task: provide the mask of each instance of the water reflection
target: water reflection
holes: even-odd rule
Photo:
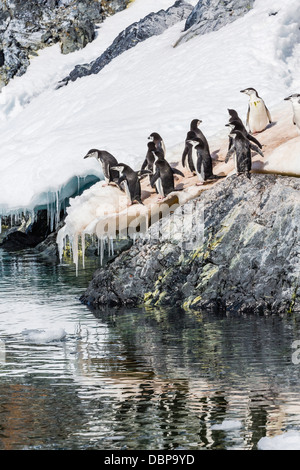
[[[74,269],[42,263],[34,254],[8,256],[0,251],[0,449],[194,449],[255,449],[259,439],[266,435],[275,435],[289,429],[300,429],[299,381],[300,367],[292,363],[292,341],[300,339],[299,322],[296,318],[262,317],[225,317],[171,310],[144,309],[116,310],[92,312],[77,301],[88,281],[89,272],[83,273],[76,279]],[[62,341],[39,344],[28,342],[22,333],[25,328],[54,328],[64,328],[67,337]],[[239,424],[223,430],[214,429],[214,425],[225,421]]]

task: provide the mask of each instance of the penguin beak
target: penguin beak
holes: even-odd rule
[[[286,98],[283,99],[286,101],[288,101],[292,98],[290,96]]]
[[[247,92],[246,88],[245,90],[242,90],[239,92],[243,93],[247,93]]]
[[[84,158],[84,159],[89,158],[92,156],[89,154],[87,154]]]

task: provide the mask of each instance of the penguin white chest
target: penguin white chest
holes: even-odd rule
[[[250,99],[249,106],[250,107],[249,112],[249,117],[248,124],[250,132],[260,132],[264,130],[267,126],[269,122],[269,120],[265,105],[263,101],[257,98],[252,98],[254,99]]]
[[[194,166],[196,172],[200,182],[203,182],[204,180],[203,164],[201,164],[201,171],[199,174],[198,169],[198,153],[196,148],[194,147],[197,145],[193,145],[192,150],[192,158]]]
[[[296,105],[298,106],[294,106],[294,122],[300,131],[300,104]]]

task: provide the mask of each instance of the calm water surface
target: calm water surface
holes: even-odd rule
[[[76,279],[74,266],[45,264],[34,254],[8,254],[0,250],[0,449],[74,449],[146,450],[179,449],[197,450],[206,449],[255,449],[259,439],[264,436],[274,436],[288,430],[300,430],[300,366],[292,362],[293,342],[300,340],[300,323],[296,318],[251,317],[231,318],[169,310],[112,310],[95,314],[77,300],[87,285],[95,266],[80,270]],[[228,430],[215,430],[213,425],[220,424],[225,420],[237,421],[238,426]]]

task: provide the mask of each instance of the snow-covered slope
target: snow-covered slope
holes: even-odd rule
[[[178,149],[185,138],[191,118],[199,118],[203,120],[202,129],[209,139],[217,133],[223,134],[227,120],[227,108],[235,108],[245,119],[248,103],[240,90],[250,86],[256,88],[271,110],[282,104],[284,110],[289,109],[290,104],[282,101],[285,97],[300,90],[300,34],[298,21],[300,10],[299,0],[256,0],[253,9],[243,17],[215,32],[194,38],[178,47],[173,47],[183,31],[184,22],[173,26],[162,35],[151,38],[116,58],[98,74],[86,77],[55,91],[55,86],[76,64],[91,61],[100,55],[124,28],[149,13],[173,5],[173,0],[135,0],[129,8],[106,20],[101,26],[97,39],[82,50],[63,57],[57,45],[44,50],[35,58],[24,76],[13,79],[0,95],[0,165],[0,214],[24,208],[31,209],[61,195],[68,182],[76,183],[76,178],[91,175],[101,177],[101,169],[95,160],[82,158],[91,147],[105,149],[134,168],[139,168],[145,156],[148,135],[155,130],[165,139],[167,155],[174,155],[174,148]]]

